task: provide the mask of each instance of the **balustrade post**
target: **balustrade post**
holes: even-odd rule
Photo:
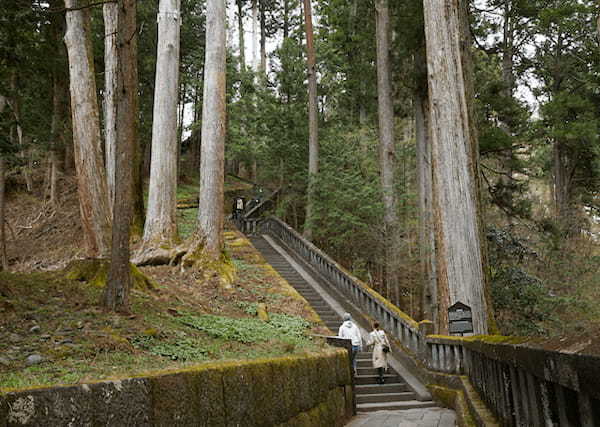
[[[582,427],[594,427],[594,415],[590,397],[587,393],[580,391],[578,394],[578,403],[580,418],[580,423]]]
[[[435,371],[440,371],[441,363],[440,358],[439,345],[437,344],[432,344],[432,357],[433,367]]]
[[[445,343],[444,347],[444,351],[445,355],[444,354],[445,360],[445,371],[449,373],[452,373],[454,364],[453,356],[451,346]]]
[[[429,321],[423,321],[419,323],[420,345],[418,356],[421,361],[426,364],[424,366],[429,366],[431,361],[431,357],[426,337],[433,332],[433,323]],[[400,322],[399,328],[400,326],[399,334],[402,335],[402,323]]]
[[[462,372],[462,361],[460,347],[459,345],[455,345],[454,347],[453,345],[454,359],[455,362],[454,367],[454,373],[459,374],[463,373]]]
[[[556,400],[555,404],[558,410],[559,418],[559,422],[561,426],[570,426],[567,414],[567,403],[563,387],[559,383],[554,383],[555,394]]]
[[[537,388],[536,384],[538,381],[533,375],[526,371],[525,376],[528,392],[528,400],[530,408],[530,414],[532,425],[538,426],[542,426],[542,415],[540,411],[541,406],[540,403],[540,397]]]
[[[519,382],[520,397],[522,404],[523,414],[525,421],[529,425],[531,425],[531,418],[532,420],[531,413],[532,407],[529,398],[528,388],[526,382],[525,373],[520,367],[517,371]]]
[[[520,399],[519,392],[519,385],[518,378],[516,370],[513,366],[510,366],[510,379],[512,396],[513,408],[514,412],[515,424],[518,426],[524,425],[521,413],[521,409],[522,403]]]
[[[418,340],[415,332],[411,330],[411,334],[410,335],[411,339],[411,343],[410,347],[414,354],[415,352],[415,355],[418,351]]]

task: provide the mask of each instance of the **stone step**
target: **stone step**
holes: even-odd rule
[[[323,302],[316,302],[312,304],[311,303],[312,308],[316,311],[323,311],[323,312],[327,311],[331,313],[336,314],[329,306],[327,303]]]
[[[374,403],[395,402],[404,401],[415,400],[415,393],[407,391],[406,392],[394,393],[384,393],[356,394],[356,400],[357,404],[366,403]]]
[[[372,362],[371,364],[370,362],[368,367],[357,365],[357,374],[360,375],[378,375],[378,373],[377,369],[372,367]],[[397,371],[396,373],[393,369],[388,369],[387,374],[392,375],[397,375]]]
[[[402,410],[422,408],[428,408],[437,406],[433,401],[427,401],[423,402],[414,400],[408,401],[389,402],[379,403],[367,403],[357,404],[357,412],[370,412],[384,410]]]
[[[335,319],[337,315],[329,310],[315,310],[316,312],[321,318],[325,323],[329,323],[329,322],[338,324],[336,323],[339,321]]]
[[[332,314],[324,314],[318,313],[320,316],[322,320],[327,321],[333,321],[331,322],[339,321],[339,319],[340,319],[338,315],[334,313]]]
[[[379,376],[377,375],[356,375],[355,378],[355,383],[361,385],[374,384],[378,384],[378,380]],[[397,375],[386,374],[384,377],[385,384],[394,384],[403,383],[403,380]]]
[[[412,391],[406,383],[401,383],[391,384],[385,383],[387,384],[370,384],[356,385],[356,395],[375,394],[382,394],[397,393],[410,392]]]

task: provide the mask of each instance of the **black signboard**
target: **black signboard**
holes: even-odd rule
[[[448,308],[449,328],[449,334],[457,334],[472,333],[473,331],[472,312],[470,307],[460,302],[458,302]]]

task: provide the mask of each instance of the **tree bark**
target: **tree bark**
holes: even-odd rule
[[[65,101],[68,97],[68,78],[66,75],[67,68],[65,58],[64,45],[62,41],[65,27],[64,17],[56,14],[51,17],[52,27],[52,35],[58,64],[55,64],[52,71],[53,85],[53,109],[51,127],[50,156],[50,175],[49,186],[50,204],[56,207],[59,201],[58,177],[62,172],[62,154],[65,144],[65,133],[67,110],[67,106]],[[53,5],[58,6],[59,1],[56,1]]]
[[[208,0],[206,15],[206,42],[202,129],[201,160],[200,174],[201,178],[198,221],[200,237],[204,244],[204,250],[208,257],[217,260],[220,256],[223,248],[224,196],[224,150],[226,126],[226,7],[222,0]]]
[[[132,210],[133,171],[134,167],[135,146],[137,142],[138,108],[137,44],[136,11],[136,0],[119,0],[118,5],[117,63],[116,134],[116,169],[114,215],[112,234],[112,244],[111,263],[104,298],[105,307],[112,311],[129,312],[129,294],[131,286],[130,259],[129,245]]]
[[[434,196],[433,205],[436,241],[438,308],[437,330],[441,333],[448,333],[448,307],[459,301],[470,306],[473,314],[473,325],[475,334],[485,334],[488,330],[488,314],[485,291],[486,281],[483,267],[482,238],[479,227],[478,188],[474,152],[476,148],[476,137],[472,127],[467,86],[462,55],[463,43],[460,5],[452,0],[424,0],[425,32],[426,36],[429,94],[431,117],[431,134]]]
[[[397,203],[394,185],[394,180],[396,167],[395,150],[394,119],[394,111],[392,97],[391,72],[389,50],[390,26],[388,4],[387,0],[376,0],[375,6],[376,12],[376,36],[378,107],[380,151],[380,172],[384,210],[384,221],[386,253],[386,280],[385,287],[388,298],[394,293],[398,291],[399,284],[398,265],[399,232],[398,227]]]
[[[557,220],[561,225],[566,226],[566,229],[570,229],[572,225],[572,214],[571,210],[572,200],[571,184],[572,168],[569,164],[569,157],[560,141],[555,141],[553,145],[553,197],[555,212],[555,216]]]
[[[316,58],[313,37],[311,0],[304,0],[304,12],[306,39],[307,61],[308,87],[309,154],[308,183],[308,193],[306,209],[306,216],[304,228],[304,237],[309,240],[312,240],[312,227],[311,223],[313,210],[314,198],[314,193],[313,182],[318,172],[319,166],[318,116],[317,93]]]
[[[266,27],[265,4],[265,0],[259,0],[260,28],[260,64],[259,71],[261,75],[265,75],[267,68],[266,39]]]
[[[0,270],[8,270],[8,261],[6,247],[5,206],[5,160],[0,152]],[[7,104],[7,100],[4,96],[0,95],[0,115]]]
[[[55,72],[53,76],[53,112],[51,126],[50,167],[49,203],[56,207],[58,204],[59,193],[58,188],[58,178],[62,170],[60,158],[60,150],[64,145],[64,119],[66,112],[64,106],[64,97],[66,92],[66,88],[64,84],[64,79]]]
[[[107,257],[110,251],[110,238],[111,223],[107,192],[106,176],[101,154],[101,141],[95,76],[90,35],[90,20],[89,9],[66,11],[67,29],[65,39],[69,60],[74,152],[78,183],[78,190],[82,223],[86,239],[87,253],[89,257]],[[76,0],[65,0],[66,8],[78,8],[86,5],[88,1]]]
[[[180,43],[180,0],[161,0],[159,7],[158,20],[158,40],[153,119],[151,161],[151,166],[147,214],[143,239],[145,243],[173,245],[177,237],[176,209],[178,136],[177,104],[179,81]]]
[[[512,98],[515,84],[514,71],[514,26],[511,5],[512,1],[506,1],[504,7],[503,40],[502,63],[502,77],[504,85],[503,95],[507,99]],[[503,168],[505,172],[500,178],[505,194],[507,204],[512,207],[512,193],[510,190],[513,172],[513,151],[512,146],[508,146],[502,156]],[[509,124],[506,120],[500,124],[500,128],[510,137],[512,136],[512,130]],[[512,218],[508,217],[509,223],[512,224]]]
[[[259,26],[258,19],[259,21],[258,12],[258,0],[252,0],[252,63],[251,65],[254,71],[258,71],[258,36]]]
[[[19,156],[25,165],[22,168],[22,172],[25,179],[27,192],[31,193],[33,189],[33,182],[31,176],[29,153],[25,143],[23,132],[21,112],[21,101],[19,93],[19,78],[17,68],[12,71],[10,78],[11,94],[12,98],[11,102],[11,106],[15,121],[16,131],[19,148]]]
[[[107,180],[108,201],[111,214],[113,213],[115,192],[116,154],[116,111],[117,83],[116,79],[117,69],[117,48],[119,4],[115,2],[113,3],[107,3],[103,4],[104,40],[105,49],[104,53],[105,73],[104,108],[104,127],[105,157],[105,165]]]
[[[246,66],[245,55],[245,38],[243,20],[243,0],[236,0],[238,12],[237,11],[238,25],[238,33],[240,56],[240,60],[241,70],[245,70]]]
[[[433,187],[430,130],[430,114],[427,93],[426,70],[423,70],[424,84],[417,88],[415,95],[415,103],[417,174],[419,201],[419,247],[423,287],[422,292],[421,314],[423,319],[428,319],[437,324],[437,305],[435,240],[432,211]],[[421,66],[426,68],[424,55],[417,55],[417,61]]]
[[[414,95],[416,139],[417,180],[419,202],[419,248],[422,285],[421,296],[421,318],[431,320],[435,325],[437,322],[437,298],[435,256],[435,240],[432,210],[433,191],[433,173],[432,169],[430,129],[431,122],[428,95],[426,53],[423,38],[422,45],[417,49],[415,55],[416,87]]]
[[[290,7],[289,0],[283,0],[283,36],[284,40],[288,38],[289,36],[290,18],[289,20]]]

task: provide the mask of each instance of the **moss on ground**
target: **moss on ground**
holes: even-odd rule
[[[110,261],[105,259],[81,259],[70,262],[65,271],[65,277],[69,280],[84,282],[92,286],[103,288],[107,283],[110,266]],[[133,289],[144,290],[151,290],[156,288],[156,284],[133,264],[130,264],[130,266]]]
[[[71,265],[68,276],[63,272],[28,274],[0,273],[0,358],[0,389],[86,382],[136,375],[155,370],[179,368],[213,361],[240,360],[320,352],[328,348],[322,340],[309,338],[311,334],[322,333],[323,327],[315,323],[318,319],[310,307],[278,274],[274,273],[245,237],[230,229],[226,236],[226,250],[230,260],[230,271],[235,270],[231,289],[225,290],[191,273],[182,274],[175,266],[143,267],[138,271],[151,279],[152,286],[138,285],[131,292],[131,317],[104,312],[100,305],[102,290],[100,284],[107,266],[101,263],[79,262]],[[280,313],[305,319],[309,323],[302,337],[286,336],[269,340],[246,343],[224,337],[217,337],[181,322],[183,312],[199,316],[210,315],[233,319],[256,319],[256,313],[250,309],[264,303],[273,321]],[[44,362],[27,367],[26,360],[32,353],[42,356]]]

